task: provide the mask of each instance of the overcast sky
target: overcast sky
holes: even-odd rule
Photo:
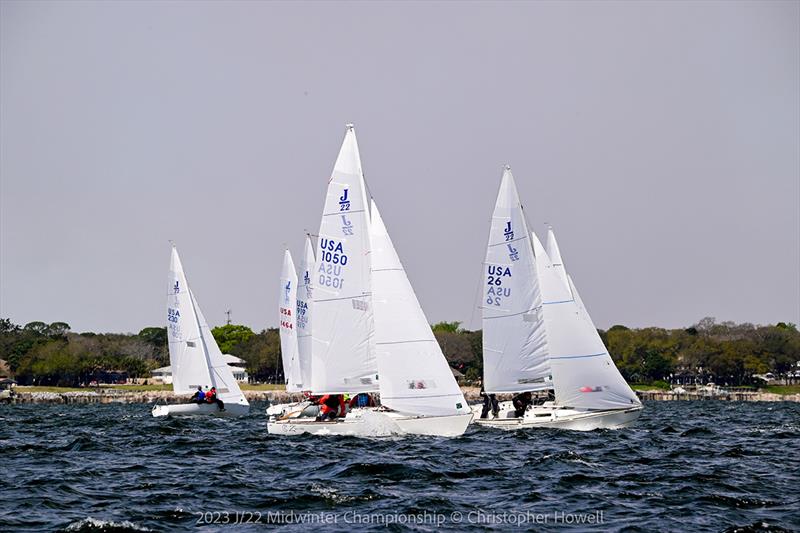
[[[1,2],[0,13],[0,315],[17,323],[67,321],[75,331],[135,332],[146,326],[164,325],[169,239],[176,241],[192,288],[211,325],[222,324],[230,307],[233,321],[258,329],[277,325],[276,299],[284,242],[299,263],[305,229],[318,230],[326,185],[348,121],[355,123],[368,184],[430,322],[458,319],[471,328],[481,327],[476,299],[490,218],[504,162],[511,165],[532,226],[544,237],[544,221],[554,224],[566,265],[598,327],[613,325],[682,327],[706,317],[755,323],[800,322],[800,2],[785,2],[347,3],[207,2]]]

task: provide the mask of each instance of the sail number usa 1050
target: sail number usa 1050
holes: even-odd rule
[[[336,289],[343,289],[343,268],[348,264],[348,257],[345,252],[343,243],[334,239],[320,237],[319,242],[320,249],[319,253],[320,261],[320,265],[318,271],[318,281],[320,286],[329,287]]]

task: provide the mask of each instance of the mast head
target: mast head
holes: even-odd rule
[[[352,123],[347,123],[346,126],[346,130],[349,131],[353,131],[354,129],[354,124]]]

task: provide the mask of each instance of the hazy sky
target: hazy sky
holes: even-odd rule
[[[430,322],[458,319],[473,329],[480,326],[476,297],[491,215],[503,163],[511,164],[532,226],[544,237],[545,220],[554,225],[565,261],[597,325],[685,327],[705,316],[759,323],[800,322],[800,2],[387,3],[1,2],[0,11],[0,315],[17,323],[66,321],[77,331],[136,331],[148,325],[164,325],[169,238],[177,242],[190,283],[209,322],[220,325],[230,307],[233,321],[259,329],[277,324],[276,302],[284,242],[299,261],[305,229],[318,230],[326,185],[348,121],[355,123],[368,184]]]

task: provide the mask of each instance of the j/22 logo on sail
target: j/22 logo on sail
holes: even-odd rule
[[[173,285],[173,290],[174,294],[176,294],[180,293],[180,290],[179,281],[176,280],[174,286]]]
[[[348,190],[346,187],[343,192],[343,194],[339,199],[340,211],[349,211],[350,209],[350,202],[348,196]]]
[[[512,246],[512,244],[508,243],[507,245],[509,252],[509,257],[511,261],[518,261],[519,259],[519,254],[517,249]]]
[[[353,231],[352,222],[347,219],[347,215],[341,215],[342,221],[342,232],[344,236],[350,236],[354,235]]]
[[[284,303],[285,305],[289,305],[290,301],[289,295],[291,290],[291,281],[289,280],[284,288]]]
[[[514,236],[514,233],[512,229],[512,225],[511,221],[508,221],[504,230],[504,233],[505,241],[509,241],[513,240]]]

